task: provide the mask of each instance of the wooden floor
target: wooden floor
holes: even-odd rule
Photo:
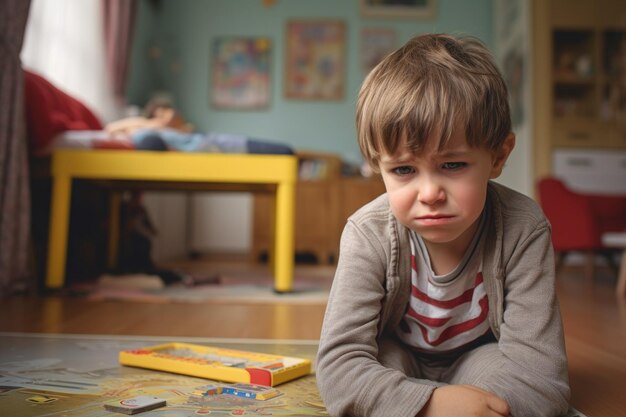
[[[105,301],[94,302],[68,297],[14,296],[0,301],[0,332],[19,332],[196,337],[298,339],[318,339],[324,312],[324,305],[271,304],[258,304],[222,302],[177,304],[171,303],[158,304],[137,302]],[[614,292],[615,278],[607,271],[600,271],[593,282],[586,280],[578,269],[569,267],[559,274],[557,283],[566,335],[573,405],[589,417],[626,417],[626,300],[616,298]],[[329,268],[328,280],[333,273]],[[244,268],[255,268],[246,264]]]

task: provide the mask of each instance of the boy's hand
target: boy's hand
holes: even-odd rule
[[[508,417],[510,412],[509,405],[503,399],[491,393],[474,386],[468,385],[450,385],[442,387],[436,388],[427,404],[416,417]]]

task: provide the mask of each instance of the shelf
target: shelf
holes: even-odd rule
[[[533,8],[534,92],[533,105],[534,171],[536,179],[548,175],[554,175],[552,156],[557,149],[580,150],[584,152],[603,149],[612,151],[626,148],[626,1],[620,0],[534,0]],[[597,176],[602,177],[603,173],[598,171]]]
[[[583,76],[573,73],[567,74],[555,74],[553,81],[557,84],[581,86],[588,86],[592,87],[596,80],[591,76]]]
[[[613,146],[621,141],[611,141],[607,137],[623,137],[620,133],[616,134],[610,130],[620,128],[618,123],[606,127],[606,122],[615,122],[626,117],[626,30],[603,27],[601,21],[585,29],[554,26],[552,28],[552,116],[554,123],[552,136],[554,144],[572,146]],[[583,123],[578,122],[583,118]]]

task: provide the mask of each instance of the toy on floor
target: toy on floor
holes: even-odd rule
[[[239,384],[227,385],[217,385],[211,384],[200,387],[194,390],[190,397],[190,403],[202,403],[208,398],[220,395],[229,395],[260,401],[265,401],[283,394],[278,389],[271,387],[252,384],[237,383]]]
[[[104,404],[104,408],[108,411],[126,414],[130,415],[152,410],[166,406],[166,400],[150,396],[139,396],[131,398],[124,399],[109,403]]]
[[[155,346],[123,351],[119,355],[119,362],[124,365],[170,372],[220,381],[244,383],[266,386],[275,386],[302,376],[308,375],[311,371],[311,361],[307,359],[229,349],[200,345],[181,343],[170,343]]]

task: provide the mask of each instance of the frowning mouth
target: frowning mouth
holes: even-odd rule
[[[416,220],[419,224],[426,225],[438,225],[448,223],[453,220],[454,216],[450,215],[427,215],[421,216],[416,218]]]
[[[444,218],[450,218],[454,217],[452,215],[434,214],[429,214],[431,215],[426,215],[417,217],[418,220],[441,219]]]

